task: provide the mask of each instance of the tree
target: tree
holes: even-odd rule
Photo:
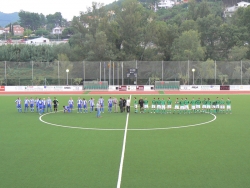
[[[200,40],[198,32],[193,30],[189,30],[182,33],[179,38],[176,38],[173,44],[172,49],[173,58],[171,58],[175,61],[184,61],[188,60],[197,61],[203,60],[205,56],[205,52],[204,48],[201,47]]]
[[[44,36],[49,35],[49,32],[46,30],[41,28],[35,31],[36,36]]]
[[[25,29],[24,33],[22,34],[25,36],[30,36],[32,34],[32,30],[28,29]]]
[[[205,1],[200,2],[202,3],[198,3],[193,0],[191,0],[188,5],[188,15],[189,19],[191,19],[195,21],[199,18],[201,18],[205,17],[210,14],[210,9],[207,2]]]
[[[222,19],[219,17],[211,14],[207,16],[202,18],[198,18],[197,20],[198,26],[198,30],[201,34],[201,45],[205,47],[206,49],[206,54],[205,59],[209,59],[218,60],[220,59],[220,56],[218,48],[220,36],[220,26],[222,23]]]
[[[20,19],[20,25],[25,28],[32,29],[30,30],[35,30],[41,26],[41,18],[42,14],[40,15],[37,13],[33,13],[21,10],[18,14]]]
[[[171,50],[174,40],[179,37],[178,29],[177,25],[168,25],[164,22],[158,22],[157,30],[156,35],[154,42],[158,48],[159,52],[159,53],[163,54],[163,60],[168,61],[171,59],[172,59],[172,48]]]
[[[230,51],[228,57],[230,61],[238,61],[243,60],[247,58],[247,54],[248,48],[247,46],[234,46]]]

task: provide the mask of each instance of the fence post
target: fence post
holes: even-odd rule
[[[85,62],[83,60],[83,88],[85,85]]]
[[[216,84],[216,59],[215,61],[215,86]]]
[[[108,65],[109,71],[109,85],[111,85],[111,59]]]
[[[106,80],[106,63],[104,61],[104,83]]]
[[[163,59],[162,61],[162,82],[163,80]]]
[[[242,59],[241,61],[241,86],[242,84]]]
[[[117,85],[119,85],[119,62],[117,62]]]
[[[102,62],[100,62],[100,81],[102,81]]]
[[[59,60],[58,62],[58,85],[60,85],[60,81],[59,72]]]
[[[32,62],[32,87],[33,85],[33,60]]]
[[[5,62],[5,86],[7,86],[7,75],[6,64],[6,60]]]
[[[113,86],[114,84],[114,61],[113,63]]]
[[[122,85],[124,85],[123,70],[123,61],[121,65],[122,67]]]
[[[138,76],[138,70],[137,59],[136,61],[136,68],[137,72],[136,81],[136,85],[139,85],[137,84]]]
[[[189,70],[190,72],[189,67],[189,59],[188,62],[188,86],[189,84]]]

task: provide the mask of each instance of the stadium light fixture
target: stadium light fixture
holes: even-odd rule
[[[193,86],[194,84],[194,75],[195,69],[194,68],[192,69],[193,75]]]
[[[68,77],[69,69],[66,69],[67,77],[67,86],[68,84]]]

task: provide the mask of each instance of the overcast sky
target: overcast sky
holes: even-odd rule
[[[66,1],[62,0],[1,0],[0,7],[0,11],[4,13],[9,13],[18,12],[21,10],[38,13],[43,13],[44,15],[53,14],[56,12],[61,12],[63,17],[67,19],[69,22],[73,17],[74,16],[79,16],[79,12],[82,11],[86,11],[86,7],[90,7],[92,4],[93,0],[70,0]],[[96,0],[94,1],[97,2],[104,3],[105,5],[113,2],[116,0]]]

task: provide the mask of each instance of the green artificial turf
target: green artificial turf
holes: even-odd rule
[[[225,99],[229,96],[232,102],[233,114],[215,114],[217,119],[210,123],[202,125],[200,123],[212,120],[213,116],[209,114],[157,114],[151,113],[135,114],[132,107],[128,120],[128,127],[122,177],[120,186],[125,188],[180,187],[249,187],[250,182],[249,178],[250,168],[249,158],[250,154],[248,143],[249,143],[250,121],[247,102],[249,95],[219,95]],[[56,125],[67,126],[63,127],[54,126],[40,122],[38,113],[17,113],[14,102],[18,96],[0,96],[1,107],[0,140],[0,187],[91,187],[116,187],[118,178],[127,114],[123,113],[107,113],[107,107],[99,120],[94,113],[80,114],[75,111],[65,114],[61,112],[43,115],[42,120]],[[67,104],[69,96],[57,96],[60,104],[58,109],[62,110],[62,106]],[[187,98],[208,97],[214,100],[217,96],[213,95],[191,96]],[[97,101],[100,96],[83,95],[88,99],[93,96]],[[107,129],[112,130],[84,130],[84,128]],[[151,103],[152,98],[157,96],[149,95],[142,98],[147,97]],[[177,128],[179,127],[195,124],[200,126]],[[164,98],[171,97],[172,101],[179,96],[164,96]],[[109,96],[104,96],[106,108]],[[159,130],[145,130],[145,129],[162,128]],[[76,103],[78,96],[72,96]],[[23,101],[25,96],[20,96]],[[128,97],[128,94],[121,97]]]

